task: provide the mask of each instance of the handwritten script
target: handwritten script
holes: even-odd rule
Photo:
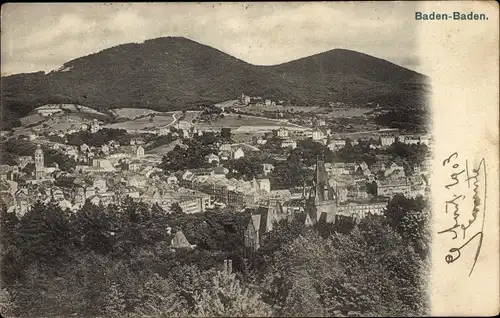
[[[441,235],[447,235],[450,239],[452,246],[445,257],[445,261],[450,264],[456,261],[470,251],[473,256],[469,276],[472,274],[480,253],[482,246],[486,207],[486,163],[483,157],[477,162],[472,162],[466,159],[462,159],[456,151],[442,161],[442,165],[447,171],[449,178],[444,186],[449,194],[449,196],[444,203],[444,212],[449,220],[449,226],[438,232]]]

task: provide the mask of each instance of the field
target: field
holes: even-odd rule
[[[174,122],[174,118],[172,117],[176,112],[170,112],[168,113],[160,113],[163,115],[157,115],[151,119],[149,116],[132,120],[125,121],[111,124],[104,126],[107,128],[119,129],[134,130],[146,130],[158,128],[168,125],[172,124]]]
[[[102,118],[102,116],[98,114],[90,112],[74,112],[68,113],[60,112],[62,113],[57,113],[50,116],[44,117],[38,114],[34,113],[20,119],[23,126],[14,128],[14,135],[29,135],[32,131],[37,133],[67,131],[72,129],[76,130],[80,130],[82,123],[89,123],[96,117]]]
[[[158,115],[161,114],[165,114],[150,109],[134,108],[118,108],[110,110],[110,112],[117,116],[118,119],[122,118],[132,120],[138,117],[146,116],[152,114]]]
[[[322,114],[318,117],[329,118],[347,118],[360,117],[373,110],[369,108],[332,108],[334,109],[330,109],[328,113]]]
[[[146,153],[152,155],[162,156],[173,150],[175,147],[177,145],[181,143],[180,140],[176,140],[168,144],[162,145],[158,147],[148,150],[146,150]]]
[[[293,128],[298,126],[296,126],[285,122],[281,122],[276,120],[259,117],[241,115],[241,118],[238,118],[238,115],[230,114],[226,114],[223,118],[219,118],[209,124],[208,122],[203,122],[197,123],[198,127],[203,130],[219,130],[224,127],[234,129],[242,128],[242,130],[260,130],[277,129],[282,126],[289,128]]]

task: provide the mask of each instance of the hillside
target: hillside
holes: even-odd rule
[[[42,72],[9,76],[1,79],[2,89],[2,115],[3,127],[11,126],[12,120],[22,117],[38,106],[50,103],[76,103],[104,111],[111,108],[127,107],[146,108],[162,111],[192,107],[200,104],[217,102],[233,99],[241,93],[291,101],[296,104],[332,101],[356,102],[378,101],[389,106],[408,105],[418,108],[424,104],[422,85],[426,80],[424,76],[393,64],[364,54],[345,50],[334,50],[275,66],[254,66],[215,49],[181,37],[168,37],[149,40],[139,44],[134,43],[124,44],[67,62],[58,70],[46,74]]]

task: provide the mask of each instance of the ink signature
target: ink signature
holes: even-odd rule
[[[460,246],[449,249],[449,253],[445,257],[445,261],[449,264],[454,262],[462,256],[463,249],[470,244],[477,243],[473,263],[470,269],[469,276],[472,274],[479,256],[482,246],[486,207],[486,163],[484,157],[470,171],[468,159],[461,162],[458,153],[454,152],[442,162],[442,166],[450,170],[450,182],[444,187],[452,193],[451,196],[445,203],[445,214],[452,216],[452,224],[450,227],[438,232],[438,234],[452,234],[451,240],[457,241]]]

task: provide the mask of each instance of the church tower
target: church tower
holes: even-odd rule
[[[40,146],[41,145],[38,145],[34,155],[35,167],[35,177],[37,180],[45,178],[44,177],[44,154]]]
[[[317,159],[315,172],[313,180],[313,185],[310,190],[306,203],[305,212],[306,210],[306,223],[311,224],[315,224],[322,218],[328,223],[335,223],[335,220],[337,212],[337,207],[335,191],[330,185],[328,181],[328,174],[326,170],[324,160]]]

